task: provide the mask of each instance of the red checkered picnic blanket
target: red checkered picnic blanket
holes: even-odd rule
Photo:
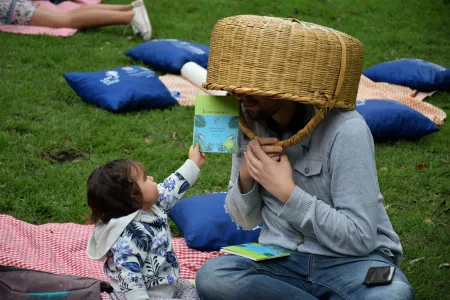
[[[83,225],[72,223],[52,223],[40,225],[33,225],[16,219],[7,215],[0,215],[0,265],[13,266],[56,273],[87,277],[108,281],[103,272],[103,263],[89,259],[86,254],[86,249],[88,238],[93,229],[93,225]],[[217,251],[211,252],[203,252],[191,249],[187,246],[184,238],[173,238],[174,249],[180,262],[180,278],[185,279],[194,279],[197,271],[204,262],[222,253]]]
[[[423,101],[426,97],[430,96],[435,92],[429,92],[429,93],[417,91],[407,87],[381,82],[374,82],[362,74],[360,82],[357,97],[358,100],[366,100],[375,99],[382,100],[384,99],[397,101],[423,114],[439,126],[443,125],[447,114],[441,109],[429,103]]]

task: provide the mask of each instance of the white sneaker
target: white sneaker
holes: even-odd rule
[[[144,5],[144,4],[143,0],[135,0],[137,1],[133,1],[131,4],[132,7],[134,8]]]
[[[139,33],[139,35],[140,33],[145,41],[149,41],[151,39],[152,29],[150,21],[148,17],[147,11],[145,7],[144,2],[143,0],[138,0],[134,2],[141,2],[140,4],[133,8],[134,13],[135,15],[132,21],[131,20],[131,25],[135,34]],[[134,1],[132,4],[133,5]]]

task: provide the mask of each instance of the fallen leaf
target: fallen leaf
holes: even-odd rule
[[[406,169],[405,166],[402,165],[400,168],[402,170]]]
[[[145,138],[144,141],[148,144],[152,144],[153,143],[152,139],[148,138]]]
[[[421,261],[425,259],[425,257],[419,257],[421,258],[414,259],[410,261],[411,264]]]
[[[0,166],[3,166],[4,163],[2,162],[0,162]]]
[[[448,263],[443,263],[439,265],[440,270],[442,268],[449,268],[450,266],[450,264]]]
[[[127,153],[131,153],[132,151],[128,149],[123,149],[123,152]]]
[[[438,194],[434,194],[433,196],[435,199],[439,197],[439,195]]]
[[[386,167],[382,167],[381,166],[380,171],[388,171],[388,168]]]
[[[426,219],[425,217],[425,223],[430,224],[428,223],[432,223],[432,222],[431,218],[427,217]]]
[[[336,18],[336,22],[340,22],[342,20],[340,18]]]
[[[180,144],[179,147],[180,150],[186,150],[187,148],[185,144]]]
[[[1,186],[0,184],[0,188],[6,187],[5,186],[3,183]]]
[[[17,120],[21,119],[19,115],[15,114],[13,114],[12,117],[13,119]]]
[[[347,12],[350,14],[355,15],[359,14],[356,12],[351,10],[352,11]]]
[[[175,140],[177,140],[177,135],[176,137],[177,133],[174,131],[169,131],[169,133],[172,133],[172,138]]]
[[[425,164],[417,164],[416,167],[416,169],[420,170],[421,169],[429,167]]]

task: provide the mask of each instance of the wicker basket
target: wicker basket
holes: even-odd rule
[[[363,47],[360,41],[341,32],[325,27],[292,19],[247,15],[224,18],[218,21],[213,30],[211,38],[207,80],[203,85],[206,89],[227,91],[231,93],[266,96],[282,100],[290,100],[314,105],[317,113],[306,126],[290,139],[278,142],[279,146],[290,146],[304,139],[331,108],[337,107],[351,110],[355,108],[356,96],[363,65]],[[257,137],[247,125],[241,111],[240,118],[241,129],[252,139]]]

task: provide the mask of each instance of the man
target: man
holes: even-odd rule
[[[274,244],[292,251],[288,257],[256,262],[239,256],[229,255],[218,257],[206,262],[199,271],[196,278],[197,289],[201,299],[211,300],[232,299],[268,299],[414,299],[414,294],[405,276],[398,267],[402,257],[402,247],[385,211],[378,184],[372,135],[363,118],[355,111],[332,108],[301,142],[285,148],[275,145],[278,140],[288,139],[304,127],[315,112],[313,105],[280,99],[279,93],[274,96],[262,96],[250,93],[237,93],[237,98],[241,103],[248,126],[260,137],[249,142],[242,133],[240,139],[241,146],[239,154],[233,155],[231,177],[225,206],[235,222],[249,230],[264,221],[259,243]],[[392,280],[383,281],[384,285],[369,286],[363,283],[370,267],[396,267]],[[278,23],[280,27],[273,26],[273,20],[262,19],[273,28],[288,26],[285,20]],[[231,91],[236,92],[241,83],[230,83]],[[356,96],[357,82],[344,87],[355,90]],[[207,72],[214,72],[216,66],[212,63]],[[220,54],[212,52],[210,62]],[[241,91],[253,91],[249,87]],[[264,26],[251,25],[256,29]],[[259,20],[252,19],[253,25]]]

